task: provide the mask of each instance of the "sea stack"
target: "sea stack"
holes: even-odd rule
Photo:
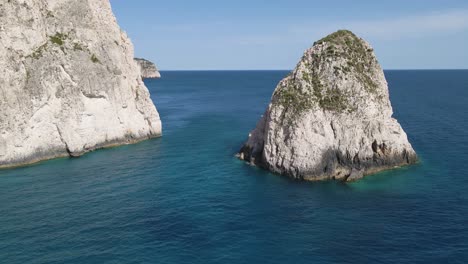
[[[161,78],[161,75],[156,66],[154,63],[148,60],[139,58],[135,58],[135,60],[137,63],[140,69],[142,78],[147,79],[154,79]]]
[[[47,159],[66,156],[78,156],[98,148],[131,143],[161,135],[161,122],[158,113],[142,80],[139,69],[134,59],[133,46],[126,34],[119,27],[113,14],[108,0],[88,0],[84,1],[68,0],[15,0],[0,2],[0,109],[0,167],[10,167],[28,164]]]
[[[313,47],[307,50],[294,70],[278,84],[267,109],[238,155],[242,159],[252,164],[263,167],[273,172],[297,179],[314,181],[333,179],[345,181],[352,181],[377,172],[411,164],[417,162],[417,156],[400,124],[392,117],[393,112],[389,97],[388,87],[383,71],[378,62],[372,48],[367,42],[346,30],[340,30],[314,43]]]

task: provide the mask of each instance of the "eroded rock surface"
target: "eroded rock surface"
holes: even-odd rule
[[[0,2],[0,167],[16,166],[61,156],[78,156],[88,151],[107,146],[131,143],[161,135],[161,124],[159,115],[141,78],[139,69],[134,60],[133,47],[128,37],[120,29],[113,14],[108,0],[10,0]]]
[[[138,58],[134,58],[137,63],[139,67],[141,72],[142,78],[146,78],[150,79],[161,78],[161,75],[156,66],[154,63],[145,59]]]
[[[357,180],[366,175],[396,167],[416,163],[417,156],[400,124],[392,117],[393,113],[389,98],[388,86],[383,72],[370,45],[349,31],[342,30],[332,34],[317,42],[304,55],[293,72],[279,83],[273,94],[270,105],[238,155],[242,159],[280,174],[299,179],[313,180],[337,179],[346,181]]]

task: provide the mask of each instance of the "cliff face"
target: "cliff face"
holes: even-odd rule
[[[142,78],[161,78],[161,75],[158,70],[156,66],[153,62],[144,59],[136,58],[135,59],[135,60],[138,65],[140,69]]]
[[[350,181],[383,170],[415,163],[417,156],[399,123],[392,117],[393,111],[390,103],[387,82],[370,45],[350,32],[342,30],[332,34],[314,44],[304,55],[293,72],[279,83],[273,95],[270,105],[245,144],[239,154],[240,158],[278,173],[299,179],[312,180],[337,179]]]
[[[0,109],[0,167],[15,166],[61,156],[78,156],[88,151],[107,146],[130,143],[162,135],[159,115],[141,78],[139,69],[133,58],[133,46],[128,38],[120,29],[113,14],[108,0],[7,0],[0,2]]]

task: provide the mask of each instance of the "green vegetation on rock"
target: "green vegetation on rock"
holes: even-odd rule
[[[325,42],[330,43],[334,43],[340,45],[343,41],[352,41],[348,38],[353,38],[358,39],[358,38],[355,34],[348,30],[338,30],[338,31],[331,34],[319,40],[314,43],[314,46],[319,44],[323,44]]]
[[[95,63],[99,63],[100,61],[95,54],[92,54],[91,59],[92,62]]]
[[[286,108],[292,111],[293,114],[299,114],[306,110],[311,108],[313,105],[310,94],[296,85],[290,80],[284,87],[282,87],[276,91],[275,96],[277,98],[277,102]]]
[[[361,83],[364,88],[368,92],[376,95],[379,100],[382,98],[378,93],[378,85],[373,78],[373,68],[377,62],[375,60],[372,49],[367,46],[364,41],[348,30],[340,30],[314,43],[314,45],[323,45],[323,49],[318,48],[311,53],[306,53],[302,59],[301,63],[298,67],[298,71],[289,76],[287,82],[277,89],[274,97],[276,98],[275,102],[285,107],[291,112],[295,114],[299,114],[306,110],[315,107],[319,107],[323,110],[337,112],[355,112],[358,108],[349,101],[354,92],[341,89],[329,81],[329,78],[337,80],[342,80],[350,78],[354,78]],[[326,79],[322,79],[324,74],[329,74],[322,71],[328,67],[332,67],[332,76]]]
[[[63,45],[65,41],[68,36],[68,35],[60,33],[56,33],[54,36],[50,36],[50,41],[55,44],[61,46]]]
[[[341,57],[347,60],[347,65],[341,70],[345,73],[355,72],[356,77],[364,86],[369,92],[376,93],[378,86],[369,74],[373,74],[368,71],[370,65],[374,64],[374,58],[372,54],[373,50],[367,48],[363,41],[350,31],[346,30],[340,30],[314,43],[314,45],[328,45],[328,46],[322,56],[334,58]]]
[[[44,44],[39,47],[31,54],[26,57],[27,58],[29,58],[40,59],[38,58],[42,57],[44,51],[47,49],[48,43],[46,43]]]
[[[287,84],[277,90],[274,96],[276,98],[276,102],[289,110],[295,115],[299,115],[305,111],[314,107],[317,106],[325,110],[338,112],[342,112],[347,110],[351,112],[353,108],[349,106],[347,96],[341,90],[336,88],[326,89],[320,80],[317,74],[313,73],[311,74],[304,71],[302,75],[303,80],[311,86],[312,90],[308,87],[303,89],[296,84],[294,79],[290,79]]]
[[[84,50],[81,44],[77,43],[75,43],[73,48],[75,52],[76,51],[83,51]]]
[[[318,74],[314,73],[308,75],[307,79],[311,79],[310,85],[312,85],[313,93],[320,107],[325,110],[332,111],[340,112],[345,111],[348,107],[348,102],[347,97],[340,89],[336,88],[326,88],[322,83],[319,78]],[[305,75],[305,73],[302,74]]]

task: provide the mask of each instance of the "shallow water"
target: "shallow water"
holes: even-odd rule
[[[468,137],[468,71],[386,71],[396,117],[405,129],[422,162],[418,165],[373,176],[351,185],[332,182],[306,183],[293,181],[244,164],[233,157],[266,107],[276,83],[286,75],[286,71],[219,72],[163,72],[163,79],[146,81],[161,114],[164,130],[164,137],[134,145],[98,151],[77,159],[60,159],[25,168],[0,171],[0,263],[285,263],[466,263],[468,259]]]

